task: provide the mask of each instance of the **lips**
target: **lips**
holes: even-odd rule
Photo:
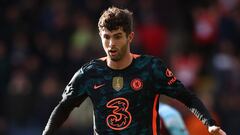
[[[109,54],[112,56],[116,56],[117,54],[117,50],[113,49],[111,49],[110,51],[109,49]]]

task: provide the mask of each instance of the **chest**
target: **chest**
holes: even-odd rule
[[[115,99],[126,99],[127,101],[131,101],[133,102],[138,101],[142,101],[152,97],[154,95],[151,91],[151,77],[149,72],[147,71],[134,71],[132,72],[111,72],[103,74],[104,73],[100,73],[96,75],[92,76],[91,85],[88,93],[94,104],[104,105],[108,102]]]

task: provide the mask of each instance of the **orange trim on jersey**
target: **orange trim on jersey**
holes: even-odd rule
[[[102,57],[100,58],[99,59],[99,60],[106,61],[107,57]]]
[[[136,59],[142,55],[135,54],[131,54],[134,59]]]
[[[158,93],[155,97],[154,101],[153,110],[152,125],[153,135],[157,135],[157,118],[158,114],[157,110],[156,106],[157,108],[157,104],[159,101],[159,95]]]
[[[140,57],[142,55],[134,54],[131,53],[132,57],[135,59]],[[99,60],[104,61],[106,61],[107,57],[106,56],[104,57],[99,58]]]

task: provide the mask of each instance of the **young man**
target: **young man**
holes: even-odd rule
[[[67,118],[72,110],[79,105],[88,97],[92,100],[94,108],[94,134],[107,135],[119,134],[120,135],[155,135],[159,134],[159,117],[158,113],[159,95],[164,94],[178,100],[183,103],[209,128],[209,132],[214,135],[226,135],[215,123],[202,103],[194,94],[187,90],[183,86],[161,60],[153,56],[141,55],[137,55],[130,53],[130,45],[134,37],[134,33],[132,29],[133,21],[132,13],[127,10],[120,9],[115,7],[111,7],[103,13],[99,20],[98,26],[102,44],[107,56],[99,59],[93,60],[80,68],[75,74],[63,92],[62,99],[53,111],[42,135],[52,135],[62,124]]]

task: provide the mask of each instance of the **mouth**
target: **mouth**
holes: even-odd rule
[[[117,54],[117,50],[113,49],[112,49],[108,51],[111,56],[116,56]]]

